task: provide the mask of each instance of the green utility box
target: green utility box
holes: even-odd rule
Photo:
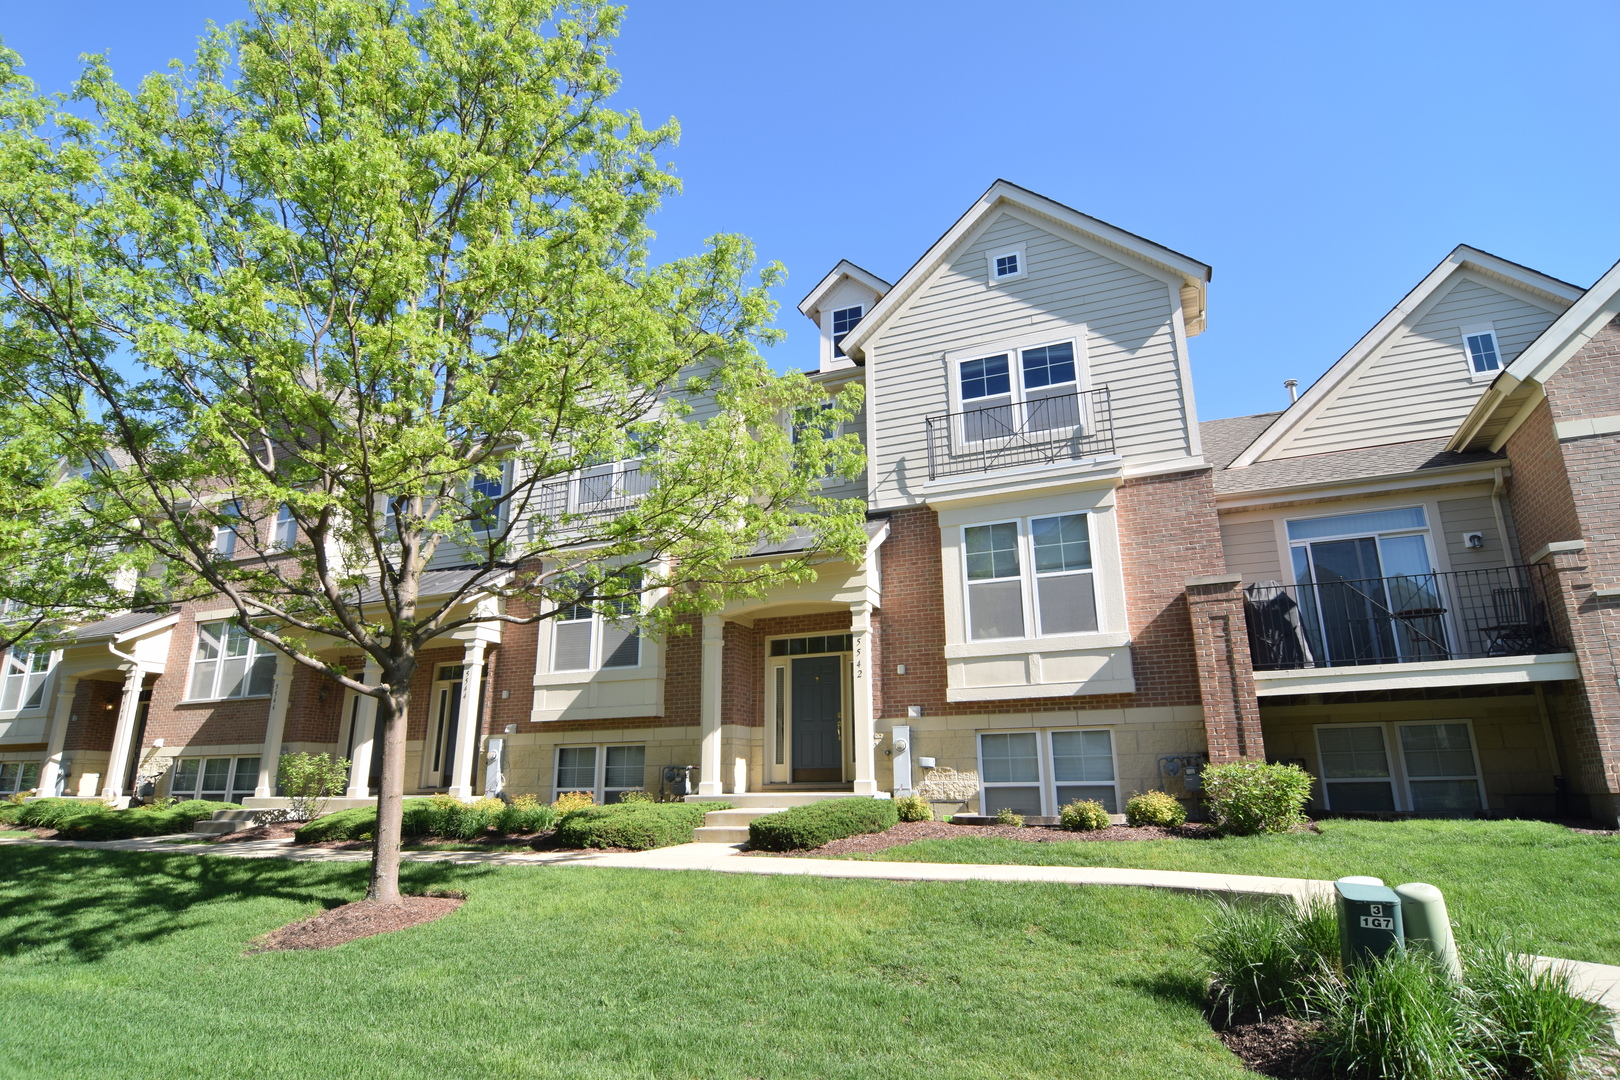
[[[1401,896],[1386,886],[1338,880],[1335,884],[1340,931],[1341,959],[1346,969],[1371,958],[1380,957],[1393,950],[1403,948],[1404,929],[1401,911]]]

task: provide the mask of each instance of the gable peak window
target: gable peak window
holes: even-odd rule
[[[834,310],[832,314],[832,328],[833,350],[835,358],[846,356],[840,346],[842,341],[859,323],[864,316],[864,308],[861,304]]]
[[[1476,379],[1494,376],[1502,367],[1500,348],[1492,323],[1461,327],[1462,338],[1471,376]]]
[[[1027,272],[1027,260],[1024,246],[1020,244],[1012,247],[995,249],[987,253],[986,257],[990,284],[994,285],[1024,277]]]

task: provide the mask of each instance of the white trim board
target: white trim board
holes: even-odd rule
[[[1562,653],[1461,660],[1254,672],[1257,697],[1303,694],[1514,684],[1579,679],[1579,668],[1573,653]]]

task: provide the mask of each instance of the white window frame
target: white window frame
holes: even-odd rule
[[[1393,796],[1394,812],[1415,812],[1411,786],[1413,779],[1406,761],[1405,748],[1400,736],[1401,729],[1405,728],[1461,724],[1467,727],[1474,767],[1473,778],[1477,784],[1480,813],[1489,808],[1479,752],[1479,742],[1473,721],[1464,717],[1419,720],[1329,724],[1314,725],[1318,772],[1323,806],[1327,811],[1335,811],[1328,789],[1328,783],[1347,783],[1370,782],[1351,779],[1328,780],[1322,762],[1321,732],[1328,730],[1345,730],[1359,728],[1377,728],[1383,732],[1384,750]],[[1422,776],[1417,781],[1469,779],[1463,776],[1432,777]],[[1357,811],[1336,811],[1350,813]]]
[[[605,639],[612,621],[601,612],[591,610],[587,618],[564,619],[560,616],[550,619],[550,654],[548,658],[549,673],[553,675],[584,674],[600,671],[633,671],[642,667],[647,659],[647,642],[639,627],[630,631],[637,644],[636,664],[605,665]],[[578,625],[590,621],[587,666],[576,668],[557,668],[557,630],[563,625]],[[625,614],[629,614],[630,606],[635,604],[635,600],[626,600]],[[571,610],[586,610],[584,605],[575,605]]]
[[[648,790],[646,784],[646,743],[631,743],[585,744],[561,744],[554,748],[552,797],[553,801],[563,794],[578,791],[588,791],[598,805],[603,805],[608,794],[636,790]],[[607,758],[609,750],[622,747],[641,748],[643,755],[642,782],[634,787],[606,786]],[[575,785],[561,785],[559,781],[562,754],[566,750],[580,750],[591,749],[594,753],[592,786],[588,789]]]
[[[219,696],[220,676],[226,656],[224,649],[231,628],[236,621],[228,618],[220,620],[204,620],[196,623],[191,660],[187,667],[186,696],[183,700],[188,702],[262,699],[272,695],[271,688],[259,693],[247,692],[225,696]],[[244,673],[241,685],[245,691],[251,690],[253,670],[260,660],[267,657],[274,658],[275,651],[252,637],[247,636],[248,650],[242,658],[245,662]],[[215,663],[211,684],[212,694],[208,696],[192,696],[198,663]],[[205,627],[224,626],[226,630],[214,638],[215,657],[202,657]]]
[[[1467,367],[1471,380],[1476,382],[1492,380],[1508,366],[1503,354],[1500,340],[1491,321],[1460,326],[1460,332],[1464,361]],[[1489,336],[1497,361],[1497,367],[1484,371],[1476,371],[1468,339],[1479,336]]]
[[[16,702],[0,709],[0,716],[42,711],[46,708],[47,698],[46,690],[61,655],[60,651],[31,651],[13,648],[6,651],[0,683],[0,705],[10,702]],[[42,655],[45,659],[43,668],[36,667]]]
[[[951,413],[960,415],[972,410],[998,408],[1002,406],[979,404],[998,399],[1001,395],[969,399],[963,396],[962,369],[965,364],[1005,354],[1008,358],[1009,378],[1008,406],[1014,416],[1021,415],[1030,401],[1030,388],[1025,386],[1023,352],[1069,344],[1074,355],[1075,375],[1072,385],[1079,406],[1075,434],[1090,435],[1094,426],[1089,400],[1082,396],[1091,388],[1087,350],[1087,330],[1083,327],[1070,327],[1060,331],[1032,334],[990,343],[983,346],[950,351],[945,356],[948,394]],[[964,418],[962,432],[953,430],[948,437],[966,447],[975,447],[988,440],[968,438]],[[1050,385],[1033,389],[1036,394],[1050,389]]]
[[[1056,816],[1060,805],[1056,792],[1060,782],[1056,779],[1052,737],[1059,733],[1105,732],[1109,736],[1114,804],[1118,813],[1122,805],[1117,741],[1113,727],[1091,725],[1087,726],[1026,729],[986,729],[975,732],[976,766],[980,780],[978,794],[981,814],[994,814],[999,808],[993,805],[992,789],[1000,787],[1030,787],[1031,781],[985,782],[983,736],[1034,734],[1036,738],[1038,779],[1033,783],[1040,789],[1041,807],[1040,816]],[[1062,781],[1064,786],[1082,783],[1103,786],[1102,782]]]
[[[478,535],[500,534],[507,524],[510,505],[510,495],[513,489],[512,476],[512,461],[502,462],[497,476],[494,481],[500,486],[492,501],[496,503],[496,512],[493,519],[478,519],[471,523],[472,532]],[[473,498],[477,484],[491,482],[488,477],[478,475],[467,482],[466,493],[468,510],[471,511]]]
[[[270,550],[274,552],[286,551],[295,546],[298,529],[290,504],[283,503],[279,506],[273,523]]]
[[[1048,513],[967,523],[959,526],[961,556],[959,570],[961,587],[964,641],[972,644],[1056,637],[1067,638],[1088,634],[1107,632],[1102,586],[1098,573],[1098,531],[1094,509],[1086,508],[1057,513]],[[1023,628],[1023,634],[1000,638],[977,638],[973,636],[972,584],[1014,580],[1009,577],[974,580],[969,578],[968,529],[1013,523],[1017,531],[1017,548]],[[1038,583],[1041,578],[1085,575],[1091,577],[1093,605],[1097,623],[1096,629],[1047,633],[1042,630],[1039,606]],[[1085,517],[1091,555],[1090,566],[1083,569],[1039,573],[1035,567],[1034,522],[1072,516]]]
[[[0,762],[0,797],[11,796],[21,792],[37,790],[42,764],[36,760]]]
[[[235,526],[217,525],[215,529],[212,547],[215,554],[223,558],[233,558],[239,539],[239,532]],[[240,501],[233,499],[223,501],[217,513],[239,521],[243,515]]]
[[[841,349],[841,340],[849,334],[865,318],[866,312],[866,304],[855,304],[831,310],[828,317],[829,335],[832,347],[832,357],[837,358],[842,358],[846,355]],[[841,333],[837,330],[837,323],[838,317],[851,311],[857,312],[853,322]]]
[[[261,758],[257,756],[216,755],[188,755],[175,758],[172,763],[169,784],[169,797],[180,799],[205,799],[202,784],[208,761],[226,760],[230,762],[227,769],[226,782],[221,799],[208,801],[239,802],[231,796],[241,794],[245,798],[254,796],[260,772]],[[179,777],[183,762],[197,761],[196,777],[192,787],[186,790],[176,789],[175,784]],[[251,766],[244,768],[243,762],[252,762]]]
[[[987,252],[986,257],[988,282],[991,287],[1028,277],[1029,272],[1025,244],[1020,244],[993,249]],[[1008,257],[1015,257],[1017,261],[1017,270],[1007,274],[998,274],[998,261]]]

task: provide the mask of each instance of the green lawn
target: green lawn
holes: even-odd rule
[[[1299,833],[1283,836],[1139,842],[1032,842],[970,838],[921,841],[861,858],[891,861],[1130,867],[1329,879],[1355,874],[1378,876],[1390,885],[1422,880],[1443,889],[1453,920],[1484,921],[1525,932],[1540,951],[1565,958],[1620,964],[1620,842],[1620,838],[1579,834],[1549,823],[1424,820],[1383,822],[1341,820],[1321,822],[1321,834]]]
[[[323,951],[243,955],[255,936],[362,893],[366,866],[19,846],[0,848],[0,1057],[40,1076],[466,1077],[882,1078],[1107,1076],[1113,1078],[1239,1078],[1246,1074],[1207,1029],[1200,1013],[1196,959],[1186,943],[1202,927],[1206,901],[1147,890],[999,884],[905,884],[588,868],[407,866],[409,888],[454,887],[470,894],[466,906],[440,922]]]

